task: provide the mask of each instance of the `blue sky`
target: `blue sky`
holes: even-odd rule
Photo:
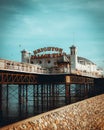
[[[36,49],[44,47],[52,46],[59,47],[63,48],[66,53],[69,53],[69,47],[73,44],[77,46],[78,50],[78,55],[87,58],[91,60],[97,64],[102,67],[104,67],[104,12],[104,0],[0,0],[0,54],[0,58],[18,61],[22,60],[21,59],[21,53],[20,55],[21,50],[26,49],[32,52]]]

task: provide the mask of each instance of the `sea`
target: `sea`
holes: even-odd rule
[[[70,104],[83,100],[92,96],[94,95],[90,93],[87,95],[86,96],[84,92],[85,90],[85,86],[82,85],[82,86],[74,84],[71,84],[70,87],[70,95],[66,100],[65,84],[58,84],[54,85],[54,91],[52,85],[48,85],[44,84],[45,85],[35,85],[37,86],[31,85],[21,85],[23,86],[15,85],[2,85],[2,96],[0,115],[0,127],[8,125],[12,123],[26,119],[48,111]],[[91,87],[88,87],[88,91],[89,89]],[[21,90],[20,88],[21,86]]]

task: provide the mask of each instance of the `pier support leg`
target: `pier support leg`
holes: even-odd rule
[[[35,85],[33,85],[33,97],[34,107],[35,109]]]
[[[0,126],[2,123],[2,85],[0,83]]]
[[[19,113],[18,112],[19,116],[20,118],[21,116],[21,112],[22,114],[21,107],[21,102],[22,104],[21,95],[21,89],[22,85],[18,85],[18,100],[19,108],[18,106],[19,111],[18,109]]]
[[[85,99],[88,98],[88,84],[85,84]]]
[[[23,86],[19,85],[18,88],[18,97],[19,105],[21,105],[21,87]]]
[[[28,85],[26,85],[26,105],[28,101]]]
[[[37,110],[39,110],[39,85],[37,83]]]
[[[43,112],[43,104],[44,96],[43,89],[44,85],[42,83],[41,86],[41,107]]]
[[[66,103],[67,104],[71,103],[71,102],[70,89],[70,84],[66,84],[65,87],[65,91]]]
[[[48,87],[48,83],[47,86],[47,90],[46,88],[47,92],[47,110],[48,108],[48,103],[49,105],[48,100],[48,90],[49,92]]]
[[[79,84],[80,88],[79,89],[79,95],[81,101],[82,92],[81,89],[82,88],[81,84]]]
[[[93,83],[90,84],[91,92],[91,97],[96,95],[95,92],[95,88]]]
[[[6,95],[7,93],[6,102],[6,110],[8,116],[8,107],[9,95],[9,85],[7,83],[7,90]]]
[[[22,89],[23,93],[22,92],[23,99],[22,97],[23,100],[23,105],[25,101],[25,86],[24,84]]]
[[[26,84],[25,88],[26,86],[26,113],[28,113],[28,85]]]
[[[55,100],[55,99],[54,95],[55,97],[55,93],[54,89],[55,91],[54,87],[55,87],[53,83],[52,84],[52,104],[54,108]]]

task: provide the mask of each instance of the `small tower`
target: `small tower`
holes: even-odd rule
[[[24,49],[25,50],[21,51],[21,62],[30,63],[31,53],[27,51]]]
[[[70,55],[71,69],[71,73],[75,73],[77,66],[77,49],[73,44],[70,48]]]

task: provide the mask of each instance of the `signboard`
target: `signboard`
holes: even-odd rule
[[[62,53],[63,49],[56,47],[45,47],[43,48],[39,48],[41,49],[34,50],[34,55],[38,54],[37,53],[49,51],[55,51],[61,53]]]

